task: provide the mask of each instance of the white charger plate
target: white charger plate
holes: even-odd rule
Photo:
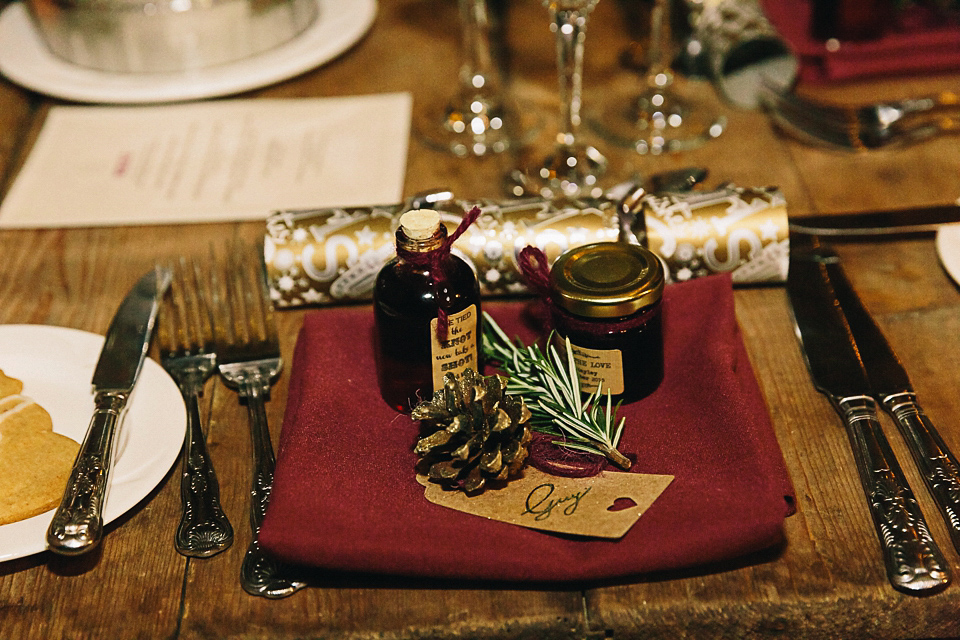
[[[92,374],[104,343],[104,336],[69,328],[40,325],[0,325],[0,371],[23,382],[23,395],[31,398],[47,410],[52,419],[54,431],[81,442],[86,432],[93,410]],[[155,488],[178,459],[186,431],[186,410],[178,387],[157,362],[146,359],[118,434],[104,511],[104,522],[109,523],[131,509]],[[46,531],[55,511],[51,510],[43,514],[0,527],[0,562],[22,557],[47,550]]]
[[[376,0],[317,0],[320,12],[314,23],[294,39],[268,51],[239,61],[188,72],[145,74],[110,73],[82,67],[58,58],[47,48],[33,24],[23,3],[11,2],[0,14],[0,72],[14,83],[46,95],[79,102],[125,104],[173,102],[224,96],[261,87],[290,78],[312,69],[336,57],[358,41],[372,25],[377,9]]]
[[[948,225],[943,225],[938,229],[936,237],[936,249],[941,262],[947,272],[959,286],[960,284],[960,224],[952,224]]]

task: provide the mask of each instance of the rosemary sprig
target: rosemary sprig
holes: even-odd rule
[[[482,348],[486,359],[496,361],[508,376],[507,392],[522,396],[532,414],[531,426],[539,432],[559,437],[556,444],[572,449],[602,455],[622,469],[629,469],[632,462],[617,449],[626,419],[616,422],[616,412],[619,408],[619,402],[614,408],[609,390],[604,404],[600,388],[583,399],[571,345],[566,339],[566,359],[562,358],[552,344],[553,333],[549,338],[546,355],[537,345],[525,346],[518,340],[515,344],[488,314],[484,312]]]

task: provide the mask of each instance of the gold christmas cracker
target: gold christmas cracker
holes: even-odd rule
[[[780,191],[774,188],[749,189],[727,187],[714,191],[646,195],[631,208],[605,198],[561,207],[542,199],[470,202],[450,200],[434,205],[451,233],[474,205],[481,207],[481,216],[454,245],[453,250],[476,270],[483,296],[500,296],[527,293],[517,266],[517,255],[527,244],[542,248],[551,262],[568,249],[594,242],[618,241],[643,243],[665,261],[669,281],[681,281],[714,273],[731,272],[736,283],[783,282],[786,277],[789,249],[786,204]],[[395,252],[395,234],[400,215],[410,207],[400,204],[380,207],[338,208],[274,212],[268,219],[264,251],[272,297],[278,308],[369,301],[377,274]]]
[[[265,242],[265,258],[274,304],[279,307],[352,302],[370,299],[377,274],[384,263],[394,256],[395,233],[401,213],[407,208],[399,206],[276,212],[268,218]],[[453,250],[476,270],[482,295],[508,295],[526,292],[515,259],[524,246],[535,245],[542,249],[551,261],[570,248],[593,242],[616,241],[620,232],[615,203],[600,200],[595,206],[557,208],[550,202],[539,198],[504,203],[451,201],[435,207],[451,233],[474,205],[481,207],[481,217],[453,244]]]
[[[744,188],[729,186],[713,191],[646,196],[642,201],[642,214],[634,222],[633,235],[664,261],[671,281],[681,281],[716,273],[731,272],[733,280],[737,284],[782,282],[786,280],[789,257],[789,239],[786,203],[781,191],[775,188]],[[642,228],[635,223],[643,221]]]

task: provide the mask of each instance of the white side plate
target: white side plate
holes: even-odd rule
[[[959,286],[960,284],[960,224],[942,225],[938,230],[936,238],[936,248],[941,262],[947,272]]]
[[[0,325],[0,371],[23,382],[22,394],[31,398],[48,411],[52,418],[54,431],[81,442],[86,432],[93,410],[92,376],[105,337],[75,329],[41,325]],[[117,436],[114,467],[110,477],[104,520],[109,523],[136,505],[154,489],[178,459],[186,431],[186,410],[178,387],[157,362],[147,359],[128,405],[125,417]],[[10,560],[46,550],[46,531],[53,514],[52,510],[37,516],[0,527],[0,561]]]
[[[320,5],[318,19],[300,35],[284,44],[261,54],[234,62],[189,72],[146,74],[110,73],[78,66],[56,57],[43,43],[22,2],[11,2],[0,14],[0,72],[13,82],[43,94],[77,102],[128,104],[169,102],[224,96],[269,85],[295,76],[312,69],[336,57],[358,41],[372,25],[377,9],[376,0],[317,0]]]

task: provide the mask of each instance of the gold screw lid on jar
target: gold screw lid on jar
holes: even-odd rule
[[[596,318],[612,318],[630,315],[656,302],[661,298],[665,282],[663,267],[658,257],[650,251],[638,245],[616,242],[600,242],[577,247],[562,254],[551,268],[550,281],[555,303],[577,316]]]

